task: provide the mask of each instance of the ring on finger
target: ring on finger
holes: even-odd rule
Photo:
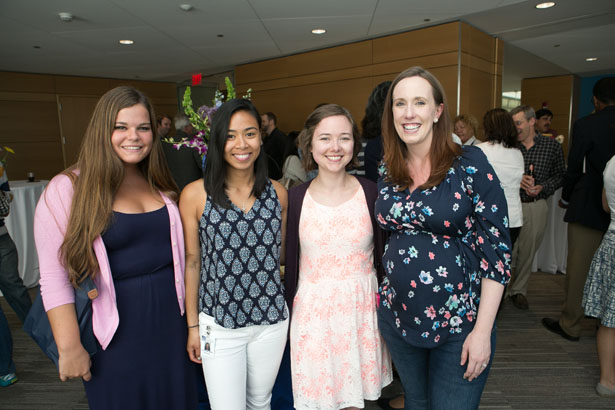
[[[481,366],[483,369],[487,367],[487,364],[485,363],[484,362]]]

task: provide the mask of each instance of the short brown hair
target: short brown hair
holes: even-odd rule
[[[359,165],[358,158],[358,154],[361,149],[361,138],[356,124],[352,116],[348,110],[341,106],[336,104],[328,104],[317,107],[307,118],[303,129],[297,138],[297,142],[302,154],[302,163],[306,171],[314,170],[319,167],[314,160],[312,154],[312,139],[316,128],[320,122],[326,118],[334,116],[343,116],[347,118],[352,127],[353,141],[354,143],[352,159],[346,167],[346,169],[351,169]]]
[[[461,147],[452,141],[451,119],[448,110],[447,99],[443,88],[438,80],[431,73],[419,66],[415,66],[405,70],[398,75],[390,86],[385,103],[382,122],[384,161],[388,169],[388,181],[404,189],[412,185],[412,179],[408,173],[405,161],[408,153],[408,148],[398,135],[395,126],[392,112],[393,104],[392,100],[395,87],[404,79],[418,76],[428,81],[431,86],[434,99],[437,105],[442,104],[443,110],[438,122],[433,125],[433,136],[430,151],[431,170],[429,178],[421,187],[423,189],[433,187],[442,182],[451,166],[455,157],[461,154]]]
[[[157,126],[160,126],[162,122],[162,120],[166,118],[167,119],[172,122],[172,118],[168,115],[166,114],[161,114],[163,115],[158,115],[156,118],[156,122]]]
[[[272,120],[277,127],[277,119],[276,115],[272,112],[265,112],[267,113],[262,114],[266,116],[268,120]]]

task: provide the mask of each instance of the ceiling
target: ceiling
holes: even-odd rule
[[[558,0],[555,7],[539,11],[534,6],[540,1],[498,0],[145,0],[0,0],[0,70],[10,71],[184,82],[194,73],[213,74],[231,70],[235,65],[367,39],[460,19],[505,41],[503,91],[519,90],[520,78],[573,73],[581,76],[615,72],[615,0]],[[73,13],[73,20],[65,23],[58,16],[59,11]],[[183,3],[190,3],[194,9],[186,13],[178,7]],[[326,28],[324,36],[311,34],[312,28]],[[125,46],[118,43],[121,38],[135,40],[133,45]],[[585,57],[597,57],[598,61],[586,62]]]

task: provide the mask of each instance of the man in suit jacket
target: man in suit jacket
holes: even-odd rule
[[[277,180],[282,178],[282,169],[284,158],[283,159],[287,136],[277,128],[277,118],[272,112],[268,112],[261,115],[262,122],[263,142],[263,149],[268,157],[268,174],[269,178]]]
[[[170,116],[166,114],[158,115],[156,119],[157,129],[157,134],[159,138],[163,139],[169,136],[171,129],[172,124],[172,120]]]
[[[581,305],[584,286],[592,258],[601,241],[603,235],[609,225],[610,217],[602,208],[603,173],[606,163],[615,153],[615,77],[606,77],[598,80],[593,89],[595,113],[577,120],[573,126],[572,143],[568,158],[568,167],[565,176],[560,205],[567,209],[564,219],[568,224],[568,246],[567,269],[565,281],[565,300],[559,320],[543,318],[542,323],[549,330],[571,341],[578,341],[581,329],[581,319],[585,316]]]

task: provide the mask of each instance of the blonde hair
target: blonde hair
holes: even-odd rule
[[[460,114],[455,117],[453,121],[453,125],[460,121],[465,124],[466,127],[470,127],[472,129],[472,133],[471,136],[476,136],[478,132],[479,126],[477,119],[473,116],[468,114]]]
[[[152,150],[146,158],[137,165],[148,182],[153,192],[161,191],[176,200],[178,190],[168,169],[162,148],[160,139],[156,138],[154,128],[156,119],[151,102],[146,95],[132,87],[120,86],[109,91],[102,96],[96,105],[83,139],[77,163],[63,172],[72,179],[74,190],[70,215],[63,243],[60,248],[60,255],[71,282],[75,286],[88,276],[95,277],[100,270],[93,247],[93,242],[108,226],[111,219],[113,200],[124,178],[124,165],[113,149],[111,139],[117,117],[120,110],[140,104],[146,108],[149,114],[153,140]]]

